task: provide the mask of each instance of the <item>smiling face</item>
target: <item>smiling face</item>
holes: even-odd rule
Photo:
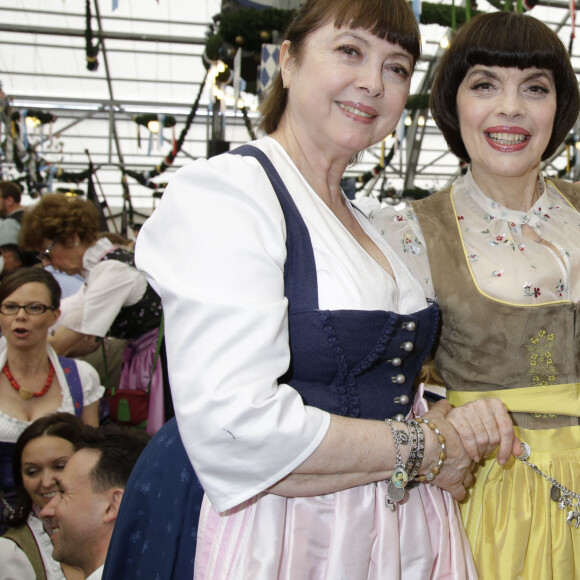
[[[100,456],[100,452],[90,449],[81,449],[71,457],[62,473],[58,476],[57,486],[58,490],[56,496],[45,506],[40,515],[49,523],[51,530],[51,538],[53,545],[53,558],[58,561],[80,567],[86,571],[95,569],[93,549],[102,542],[103,531],[102,522],[108,503],[107,494],[94,491],[90,475]]]
[[[529,68],[523,69],[476,65],[469,69],[459,88],[457,95],[457,109],[462,139],[471,158],[473,175],[476,180],[500,177],[519,177],[537,173],[541,158],[551,138],[556,110],[556,91],[552,72],[544,69]]]
[[[291,47],[288,41],[283,44],[281,52],[281,69],[284,81],[288,88],[288,103],[280,125],[291,131],[305,146],[314,145],[316,149],[330,155],[334,154],[348,158],[384,138],[394,130],[399,120],[408,95],[413,67],[413,57],[399,46],[380,39],[364,29],[337,28],[330,22],[309,36],[299,62],[291,53]]]
[[[60,314],[60,310],[46,310],[43,314],[29,315],[21,307],[16,314],[7,315],[0,313],[0,328],[9,345],[18,348],[30,348],[42,344],[46,341],[48,329],[55,323]],[[20,305],[37,304],[51,306],[51,296],[47,287],[42,282],[30,282],[22,285],[3,300],[1,304],[15,304]]]
[[[72,443],[60,437],[47,435],[33,439],[26,444],[22,451],[21,459],[22,463],[22,479],[24,487],[34,503],[42,509],[57,492],[56,479],[62,472],[69,458],[74,454],[75,450]]]

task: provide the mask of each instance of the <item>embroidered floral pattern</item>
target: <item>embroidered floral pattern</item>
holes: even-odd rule
[[[548,221],[550,219],[550,215],[546,213],[542,213],[542,208],[540,207],[533,209],[534,214],[544,221]]]
[[[563,297],[564,292],[568,290],[568,289],[562,280],[563,279],[559,279],[556,285],[555,290],[556,294],[561,297]]]
[[[417,236],[410,232],[405,232],[401,241],[403,253],[408,253],[412,255],[417,255],[421,254],[425,250],[422,243]]]
[[[530,282],[525,282],[524,285],[524,296],[538,298],[541,294],[540,288],[534,287],[532,290],[532,286]]]
[[[527,345],[527,349],[529,358],[529,369],[528,374],[532,380],[531,386],[548,386],[556,383],[558,374],[554,365],[551,349],[555,337],[555,333],[549,333],[545,330],[540,330],[535,337],[530,338],[531,345]]]
[[[394,214],[391,219],[396,222],[413,222],[417,220],[415,212],[410,208],[400,213]]]

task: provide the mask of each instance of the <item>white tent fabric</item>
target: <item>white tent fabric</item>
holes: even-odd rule
[[[85,3],[78,0],[0,0],[0,78],[3,90],[17,111],[37,109],[56,115],[56,122],[26,131],[28,140],[35,145],[38,157],[55,169],[50,188],[77,188],[86,193],[86,183],[66,184],[59,181],[57,170],[71,173],[86,171],[90,157],[97,170],[95,176],[98,195],[116,212],[124,205],[121,166],[138,173],[144,173],[158,166],[171,150],[173,129],[164,129],[162,138],[150,138],[148,129],[133,122],[134,116],[150,114],[172,116],[176,119],[175,132],[178,136],[201,86],[201,99],[195,120],[187,135],[182,151],[168,170],[154,178],[153,182],[166,182],[174,171],[191,160],[208,154],[207,143],[212,134],[210,105],[213,100],[209,89],[202,85],[206,72],[202,56],[212,17],[222,10],[221,0],[117,0],[118,8],[113,10],[114,0],[91,0],[93,43],[102,38],[96,72],[86,70]],[[384,174],[369,182],[367,193],[374,195],[388,187],[399,191],[414,187],[431,190],[442,188],[459,172],[458,160],[451,154],[432,120],[427,117],[425,126],[417,126],[418,111],[412,115],[412,124]],[[451,32],[441,25],[421,25],[424,40],[423,56],[412,82],[412,93],[426,92],[430,68],[442,52],[440,41]],[[572,29],[568,1],[554,0],[548,5],[538,4],[529,12],[557,31],[565,45],[569,46]],[[157,204],[154,190],[144,187],[129,176],[127,181],[132,221],[140,222]],[[225,123],[224,139],[233,147],[251,138],[241,113],[233,106],[223,108]],[[369,175],[380,159],[382,148],[378,146],[366,153],[358,166],[349,169],[348,176]],[[297,0],[245,0],[240,3],[286,8]],[[570,161],[564,150],[546,169],[553,174],[563,169]],[[9,178],[21,174],[13,164],[2,158],[2,178]],[[579,71],[580,40],[573,42],[573,65]],[[484,0],[479,0],[477,8],[486,11],[497,10]],[[575,179],[579,178],[572,159],[572,172]],[[2,140],[6,135],[6,127],[2,127]]]

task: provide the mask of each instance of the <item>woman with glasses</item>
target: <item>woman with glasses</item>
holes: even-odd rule
[[[86,423],[97,427],[99,399],[105,394],[97,373],[88,363],[59,357],[47,341],[48,331],[60,315],[60,287],[52,275],[41,268],[22,268],[7,277],[0,286],[0,328],[3,336],[0,342],[0,493],[1,509],[5,518],[10,515],[14,490],[14,481],[11,467],[14,445],[20,435],[34,420],[57,411],[74,413]]]
[[[108,238],[99,236],[99,217],[95,206],[88,201],[59,194],[46,195],[26,213],[21,233],[21,246],[38,251],[44,265],[52,265],[54,269],[71,275],[80,274],[85,280],[82,297],[73,308],[64,315],[60,325],[49,341],[58,354],[76,357],[86,355],[99,349],[104,336],[129,340],[124,349],[124,363],[119,388],[146,389],[150,379],[150,394],[147,430],[153,434],[164,423],[166,412],[169,417],[172,413],[170,400],[164,401],[163,375],[161,364],[154,364],[162,315],[161,300],[149,285],[144,275],[135,268],[133,253],[125,248],[114,245]]]

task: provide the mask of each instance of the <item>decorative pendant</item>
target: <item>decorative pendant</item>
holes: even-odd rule
[[[407,445],[409,441],[409,434],[402,430],[397,430],[396,433],[398,440],[400,444]]]
[[[404,489],[408,482],[408,475],[405,469],[399,467],[395,469],[392,478],[392,482],[395,487]]]
[[[388,499],[392,502],[398,502],[403,499],[405,495],[405,491],[404,487],[400,487],[396,486],[392,480],[387,484],[387,493]]]
[[[514,457],[521,461],[525,461],[529,458],[531,454],[531,450],[529,445],[525,442],[521,442],[522,452],[523,453],[519,456]]]
[[[561,491],[557,486],[553,485],[552,486],[550,492],[550,494],[551,500],[555,502],[559,502],[561,497]]]
[[[568,514],[566,520],[570,527],[574,527],[578,529],[580,526],[580,512],[573,510],[572,510],[568,512]]]
[[[12,387],[17,391],[23,400],[29,400],[33,397],[41,397],[47,393],[52,383],[55,372],[52,362],[49,359],[49,372],[46,381],[42,390],[38,392],[35,392],[25,388],[23,388],[19,385],[10,371],[8,365],[7,361],[2,369],[2,372],[7,378]]]
[[[19,388],[18,392],[22,399],[27,400],[31,399],[32,398],[34,393],[33,392],[29,390],[24,388]]]

